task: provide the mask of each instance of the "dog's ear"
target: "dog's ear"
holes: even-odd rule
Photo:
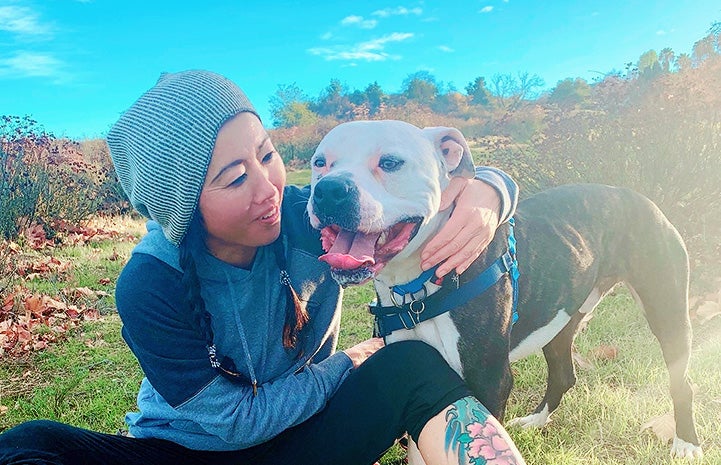
[[[466,140],[462,134],[458,129],[447,127],[428,127],[423,129],[424,134],[430,139],[436,150],[442,157],[445,161],[448,171],[452,177],[460,177],[473,178],[475,174],[474,164],[471,153]]]

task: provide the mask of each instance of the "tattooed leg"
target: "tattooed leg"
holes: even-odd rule
[[[465,397],[453,403],[428,422],[421,432],[418,445],[422,455],[428,465],[442,464],[475,465],[526,465],[516,447],[503,427],[475,397]]]

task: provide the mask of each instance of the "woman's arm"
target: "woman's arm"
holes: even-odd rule
[[[448,221],[434,238],[427,243],[422,253],[422,269],[429,269],[441,263],[435,274],[440,277],[455,269],[458,274],[464,272],[484,250],[493,238],[498,225],[506,221],[514,214],[517,203],[518,187],[511,177],[501,170],[489,167],[477,167],[475,179],[453,178],[450,184],[443,193],[441,203],[441,211],[455,204],[454,210]]]

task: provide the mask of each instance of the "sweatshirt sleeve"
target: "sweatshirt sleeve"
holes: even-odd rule
[[[500,169],[484,166],[475,168],[475,178],[488,184],[496,190],[500,197],[501,201],[500,224],[505,222],[512,217],[515,212],[518,200],[518,186],[514,180],[506,173]]]
[[[346,353],[338,352],[325,360],[305,367],[301,372],[259,385],[255,396],[251,385],[241,386],[221,376],[217,377],[197,395],[177,408],[180,413],[185,414],[209,433],[239,449],[253,446],[268,441],[285,430],[306,420],[322,409],[352,368],[352,363]]]

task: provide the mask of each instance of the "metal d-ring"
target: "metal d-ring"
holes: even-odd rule
[[[410,302],[409,306],[409,310],[416,315],[417,319],[422,314],[425,308],[425,304],[423,300],[422,299],[420,300],[414,300]],[[420,308],[415,310],[414,305],[415,304],[420,304]]]
[[[403,295],[403,303],[398,303],[395,298],[395,293],[393,290],[393,288],[390,288],[390,297],[391,301],[395,307],[400,308],[404,305],[405,301],[405,295]]]

